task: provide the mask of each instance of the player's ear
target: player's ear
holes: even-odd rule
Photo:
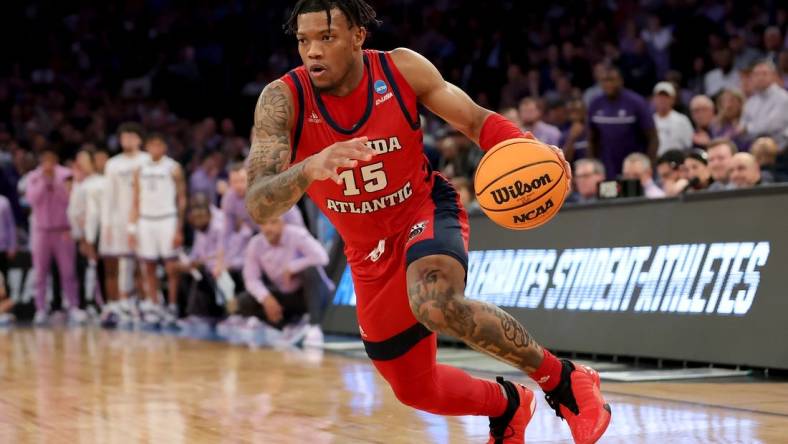
[[[361,49],[365,41],[367,34],[367,30],[364,26],[355,27],[353,34],[353,43],[354,49],[359,50]]]

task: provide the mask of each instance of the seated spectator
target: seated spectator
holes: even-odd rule
[[[688,179],[688,185],[682,192],[693,192],[707,189],[713,182],[708,166],[708,155],[704,150],[694,149],[687,154],[687,156],[684,161],[684,165],[687,171]]]
[[[243,292],[245,288],[243,281],[242,270],[246,247],[258,228],[247,211],[244,201],[247,187],[247,170],[241,162],[231,165],[229,175],[229,188],[222,198],[221,207],[224,217],[222,258],[223,262],[222,266],[226,268],[234,282],[236,294]]]
[[[451,179],[451,183],[457,191],[460,198],[460,200],[468,215],[477,215],[482,214],[482,211],[474,193],[472,183],[468,178],[461,177]]]
[[[598,188],[600,183],[605,180],[605,166],[597,159],[586,158],[577,160],[574,162],[574,186],[575,190],[567,197],[566,201],[572,203],[589,203],[598,200]]]
[[[199,193],[207,195],[212,205],[217,203],[219,176],[221,169],[221,153],[217,152],[208,152],[202,159],[200,165],[191,175],[189,179],[189,193],[192,195]]]
[[[522,97],[531,94],[527,77],[523,74],[522,69],[518,64],[510,64],[507,70],[507,76],[508,82],[502,87],[500,95],[500,105],[503,107],[514,107]]]
[[[722,90],[717,99],[717,115],[711,125],[711,137],[716,138],[726,138],[730,139],[736,144],[739,149],[745,149],[747,145],[746,135],[742,134],[739,128],[744,102],[744,96],[739,90],[726,88]]]
[[[752,82],[753,94],[745,103],[741,124],[741,128],[750,138],[765,137],[770,137],[775,140],[779,148],[784,149],[788,144],[788,96],[788,92],[777,84],[777,73],[775,65],[771,61],[765,60],[755,65],[752,74]]]
[[[519,106],[519,110],[520,124],[523,131],[529,131],[539,140],[550,145],[557,145],[560,143],[561,133],[558,128],[542,121],[542,112],[538,100],[533,98],[528,97],[521,100]]]
[[[513,123],[518,126],[520,125],[519,113],[515,107],[507,107],[501,109],[498,113]]]
[[[657,159],[657,173],[661,187],[667,197],[671,197],[679,195],[686,188],[689,183],[685,176],[686,172],[683,165],[686,156],[682,150],[669,150]]]
[[[716,67],[706,74],[704,80],[704,91],[707,96],[712,97],[716,96],[722,90],[728,88],[739,88],[740,83],[738,70],[734,68],[733,60],[733,56],[730,49],[726,47],[722,47],[712,51],[712,58]]]
[[[441,155],[441,159],[439,163],[439,169],[447,178],[460,177],[472,178],[480,160],[484,153],[462,134],[453,129],[449,129],[447,134],[440,138],[437,144],[437,148]]]
[[[734,60],[734,66],[739,72],[752,66],[761,56],[761,54],[747,43],[747,34],[740,32],[736,32],[729,38],[729,48],[731,49]]]
[[[558,140],[562,140],[564,132],[568,130],[571,124],[568,113],[567,101],[560,99],[551,99],[546,104],[546,112],[544,118],[544,122],[554,126],[561,132],[561,138]]]
[[[735,144],[728,139],[715,139],[710,141],[706,150],[708,154],[708,167],[714,181],[709,187],[709,191],[717,191],[731,188],[729,184],[731,167],[731,159],[738,151]]]
[[[281,217],[274,217],[260,224],[260,234],[253,237],[247,250],[243,271],[247,291],[239,298],[239,314],[243,316],[254,316],[279,329],[303,319],[305,313],[309,313],[309,326],[305,331],[304,345],[323,345],[323,335],[320,325],[331,287],[322,270],[328,262],[328,255],[321,245],[306,229],[284,223]]]
[[[16,227],[11,205],[8,199],[4,196],[0,194],[0,275],[7,276],[9,265],[9,261],[13,260],[16,255],[17,249],[17,236]],[[8,289],[6,281],[4,285],[0,290]]]
[[[203,194],[196,194],[191,197],[187,219],[194,232],[194,241],[189,256],[181,259],[180,269],[182,274],[179,286],[179,313],[185,312],[189,316],[194,316],[202,318],[218,318],[224,315],[224,299],[218,289],[217,280],[220,271],[217,266],[221,246],[224,227],[223,215],[219,209],[210,204],[209,197]]]
[[[654,118],[659,138],[658,155],[661,155],[667,151],[673,149],[678,149],[682,150],[690,148],[692,144],[693,128],[689,118],[685,115],[678,112],[673,109],[676,98],[676,90],[673,84],[664,81],[656,84],[653,91],[653,97],[652,101],[655,109]]]
[[[47,297],[47,280],[53,258],[56,262],[60,279],[60,284],[68,304],[69,321],[80,324],[86,320],[86,313],[79,309],[78,286],[75,268],[76,262],[76,252],[75,245],[71,237],[67,213],[72,176],[71,172],[68,168],[58,165],[58,154],[49,148],[41,153],[40,166],[29,175],[27,182],[26,197],[32,209],[32,258],[36,281],[36,308],[35,323],[40,325],[48,322]]]
[[[690,114],[695,127],[692,142],[692,146],[698,148],[705,148],[712,138],[712,134],[711,125],[714,119],[715,113],[714,104],[708,96],[702,95],[694,96],[690,103]]]
[[[631,153],[636,152],[646,153],[652,159],[656,157],[658,139],[652,113],[646,101],[636,93],[624,87],[620,73],[616,68],[608,67],[602,83],[605,94],[594,99],[589,107],[589,156],[600,159],[605,167],[607,178],[612,179],[620,175],[624,158]]]
[[[755,140],[751,146],[750,151],[754,157],[760,168],[762,180],[767,183],[774,182],[782,182],[786,181],[785,175],[777,169],[778,148],[774,140],[768,137],[763,137]]]
[[[732,168],[730,178],[733,189],[742,189],[754,187],[763,184],[760,168],[753,155],[749,153],[744,152],[735,154],[731,160]]]
[[[645,197],[652,199],[665,197],[665,192],[656,185],[653,179],[653,175],[651,163],[647,156],[641,153],[632,153],[624,160],[622,176],[626,179],[630,179],[639,180],[643,188]]]
[[[577,159],[588,158],[588,130],[586,118],[587,112],[584,102],[578,98],[567,103],[567,107],[569,122],[569,126],[562,134],[562,138],[559,145],[563,150],[567,161],[572,162]]]

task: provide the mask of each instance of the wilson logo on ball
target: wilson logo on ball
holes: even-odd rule
[[[529,183],[525,183],[519,180],[517,180],[511,185],[493,190],[491,191],[491,195],[496,204],[500,205],[510,201],[511,199],[515,199],[553,182],[548,173],[542,176],[533,180]]]
[[[518,223],[523,223],[527,222],[547,213],[548,210],[554,207],[552,199],[549,199],[545,204],[538,207],[533,210],[517,215],[513,215],[513,222],[517,224]]]

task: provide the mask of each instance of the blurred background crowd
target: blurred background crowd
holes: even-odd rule
[[[217,281],[204,292],[214,297],[228,273],[231,293],[253,295],[246,312],[261,320],[281,319],[283,307],[270,304],[269,290],[247,285],[268,278],[268,284],[292,292],[305,285],[319,285],[336,244],[331,229],[307,201],[282,225],[298,225],[297,239],[314,238],[323,251],[294,240],[305,251],[280,253],[315,259],[292,270],[264,270],[272,264],[255,263],[247,273],[243,259],[254,235],[263,237],[267,248],[277,247],[280,225],[270,237],[243,212],[245,173],[241,164],[247,154],[254,102],[266,84],[300,63],[294,42],[276,25],[286,19],[289,1],[203,1],[188,4],[164,0],[88,3],[31,1],[6,5],[0,28],[8,60],[0,68],[0,273],[35,241],[36,220],[71,222],[62,241],[74,244],[73,255],[83,261],[71,271],[58,251],[46,252],[36,272],[59,277],[52,280],[57,307],[60,291],[79,286],[80,302],[66,301],[73,308],[87,306],[84,273],[95,264],[101,276],[97,239],[85,239],[88,206],[74,208],[74,189],[93,176],[102,175],[108,158],[128,149],[145,150],[146,136],[154,132],[181,169],[188,211],[181,222],[183,243],[206,257],[182,259],[170,274],[192,276],[199,268]],[[405,45],[429,57],[448,80],[464,89],[481,105],[496,110],[542,140],[563,148],[575,171],[571,204],[597,201],[601,182],[620,179],[638,182],[645,198],[659,198],[706,190],[719,191],[760,186],[788,179],[788,7],[777,0],[610,0],[533,2],[495,1],[491,2],[383,0],[372,2],[383,24],[373,31],[367,46],[385,50]],[[473,143],[424,110],[425,152],[433,165],[453,180],[471,214],[480,210],[474,201],[473,175],[482,153]],[[62,200],[37,216],[29,186],[44,175],[52,187],[62,177]],[[169,299],[177,307],[160,313],[160,318],[226,312],[223,299],[215,298],[219,307],[195,308],[187,295]],[[319,323],[321,301],[304,301],[295,311]],[[138,142],[122,144],[120,127],[123,122],[138,122]],[[208,234],[213,220],[220,220],[221,241],[212,240]],[[129,295],[105,290],[105,296],[122,301]],[[142,296],[145,283],[128,286]],[[7,298],[0,312],[12,311]],[[39,301],[36,312],[50,311]],[[195,293],[192,283],[180,285]]]

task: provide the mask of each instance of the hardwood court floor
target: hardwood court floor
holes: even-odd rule
[[[0,443],[310,443],[486,443],[487,418],[446,418],[417,412],[400,405],[369,363],[331,354],[256,350],[226,344],[131,332],[108,332],[95,329],[24,329],[0,330]],[[613,408],[613,421],[603,443],[788,443],[788,383],[654,383],[650,384],[603,384]],[[568,429],[554,415],[540,395],[536,414],[528,429],[527,443],[571,443]]]

